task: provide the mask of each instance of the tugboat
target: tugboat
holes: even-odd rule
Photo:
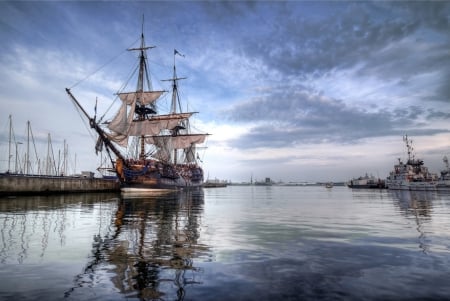
[[[109,156],[114,170],[121,183],[122,192],[140,193],[153,192],[157,190],[173,190],[201,188],[203,184],[204,174],[199,162],[201,163],[196,145],[204,143],[208,133],[192,133],[190,126],[189,119],[195,112],[182,112],[180,99],[178,91],[178,81],[186,78],[177,77],[175,59],[177,55],[182,56],[178,51],[174,50],[173,78],[166,80],[172,83],[172,95],[170,112],[163,114],[158,113],[156,104],[158,100],[166,91],[157,91],[152,88],[147,61],[147,51],[156,46],[146,46],[142,31],[140,47],[127,49],[126,50],[139,52],[138,69],[136,91],[121,91],[117,94],[121,102],[121,106],[112,120],[108,121],[97,120],[96,116],[92,117],[88,114],[68,88],[66,90],[70,98],[81,111],[89,121],[91,128],[97,132],[98,138],[95,150],[100,151],[105,147]]]
[[[390,172],[390,173],[386,180],[386,185],[388,189],[399,190],[435,190],[437,183],[437,175],[430,173],[424,164],[423,160],[415,158],[414,151],[412,145],[412,140],[408,139],[407,134],[403,138],[407,148],[408,158],[407,163],[403,163],[399,157],[398,162],[394,167],[394,170]]]

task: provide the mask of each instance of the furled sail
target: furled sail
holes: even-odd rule
[[[138,104],[144,105],[148,105],[156,101],[165,91],[140,91],[136,92],[132,92],[120,93],[118,95],[121,100],[125,103],[129,105],[136,101],[140,103]]]

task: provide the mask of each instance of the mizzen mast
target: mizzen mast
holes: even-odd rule
[[[177,54],[184,57],[184,56],[175,49],[174,50],[174,57],[173,72],[173,76],[171,79],[163,80],[164,81],[172,81],[172,91],[171,110],[170,114],[177,114],[177,103],[179,108],[179,113],[182,113],[180,98],[179,100],[178,85],[178,80],[186,79],[186,77],[178,78],[176,73],[176,69],[175,58]],[[174,137],[178,136],[180,130],[188,129],[188,123],[189,118],[181,121],[179,125],[171,129],[172,135]],[[173,148],[174,164],[177,164],[178,150],[179,149]]]

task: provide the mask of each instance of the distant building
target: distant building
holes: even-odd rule
[[[94,173],[89,171],[82,171],[81,173],[81,177],[86,178],[94,178]]]

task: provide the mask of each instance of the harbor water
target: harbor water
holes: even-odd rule
[[[224,188],[212,188],[197,192],[183,192],[175,194],[142,198],[129,198],[114,194],[81,194],[0,198],[0,300],[450,300],[450,193],[374,190],[357,190],[336,186],[330,189],[319,186],[229,186]]]

